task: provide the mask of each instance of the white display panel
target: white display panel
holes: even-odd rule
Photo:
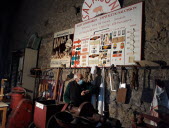
[[[135,64],[134,61],[138,61],[141,60],[141,46],[142,24],[142,2],[115,11],[95,18],[79,23],[75,25],[75,29],[73,47],[72,51],[73,59],[71,59],[71,67],[91,67],[92,65],[99,66],[110,66],[111,64],[120,65],[131,65]]]

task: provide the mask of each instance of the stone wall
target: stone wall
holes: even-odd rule
[[[83,0],[35,0],[24,0],[22,4],[21,8],[17,15],[13,24],[11,42],[11,50],[19,49],[25,47],[30,36],[36,32],[43,38],[41,44],[39,55],[39,67],[49,67],[50,60],[50,56],[52,51],[52,46],[53,36],[54,32],[57,32],[74,27],[75,24],[81,22],[81,13],[76,12],[76,7],[82,8]],[[143,28],[143,33],[142,37],[143,41],[143,59],[151,61],[157,61],[167,65],[169,64],[169,56],[168,52],[169,48],[169,25],[168,21],[169,17],[168,9],[169,5],[169,1],[165,0],[145,0],[144,3]],[[139,89],[140,90],[136,91],[130,88],[130,83],[132,70],[128,70],[129,74],[127,77],[128,91],[127,103],[125,104],[117,103],[114,99],[114,94],[110,91],[109,82],[109,78],[106,79],[107,85],[106,97],[109,111],[110,117],[119,119],[123,127],[130,127],[131,123],[131,119],[134,111],[136,110],[140,112],[149,113],[150,108],[150,104],[145,102],[141,102],[140,98],[141,98],[143,90],[144,70],[139,70]],[[150,77],[150,82],[151,88],[155,88],[154,81],[158,78],[164,81],[168,84],[169,73],[167,69],[155,69],[151,71]],[[128,0],[122,1],[123,5],[121,6],[125,7],[136,3],[142,0]],[[64,70],[64,78],[71,72],[69,70]],[[87,76],[90,71],[84,70],[80,71]]]

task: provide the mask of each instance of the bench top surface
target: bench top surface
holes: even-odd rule
[[[3,103],[5,102],[0,102],[0,107],[7,107],[9,105],[5,103]]]

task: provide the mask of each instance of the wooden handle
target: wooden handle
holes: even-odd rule
[[[4,89],[5,88],[1,87],[1,95],[5,94],[4,93]]]
[[[39,84],[39,85],[38,93],[39,97],[42,89],[42,84]]]
[[[42,87],[42,92],[46,91],[45,90],[45,84],[43,84]]]
[[[41,88],[41,84],[39,84],[38,93],[40,92]]]
[[[121,71],[121,83],[125,83],[125,72],[122,68]]]
[[[134,71],[132,71],[132,75],[131,84],[131,88],[134,89],[135,89],[135,81],[136,77],[135,79],[136,76]]]
[[[48,84],[46,84],[46,86],[45,90],[48,91]]]
[[[56,77],[56,83],[53,94],[53,100],[56,100],[57,98],[57,93],[58,83],[60,75],[60,69],[58,69]]]
[[[56,48],[57,46],[57,42],[55,38],[54,41],[54,46],[52,47]]]

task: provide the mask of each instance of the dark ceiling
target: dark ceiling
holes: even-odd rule
[[[7,73],[8,59],[9,48],[10,42],[10,33],[13,21],[15,17],[15,16],[19,10],[21,4],[21,0],[2,0],[0,4],[0,79],[5,75],[3,74]]]

